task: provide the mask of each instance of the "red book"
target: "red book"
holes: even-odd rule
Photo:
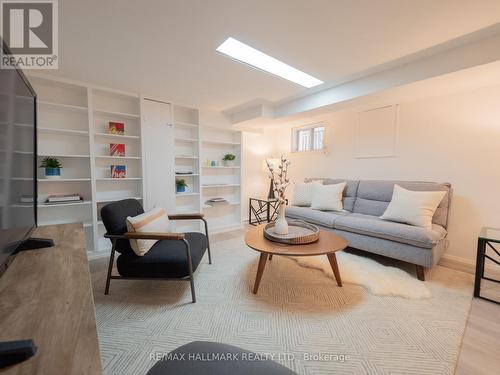
[[[124,133],[124,123],[114,122],[109,122],[108,129],[108,133],[111,134],[118,134],[123,135]]]
[[[118,144],[112,143],[109,145],[110,155],[111,156],[125,156],[125,144]]]

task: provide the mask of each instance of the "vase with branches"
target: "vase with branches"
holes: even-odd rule
[[[275,233],[282,235],[288,234],[288,224],[285,217],[286,196],[285,195],[286,189],[290,183],[288,175],[288,171],[291,161],[282,155],[279,160],[279,164],[275,165],[266,160],[269,171],[269,176],[273,184],[274,192],[280,204],[278,215],[274,228]]]

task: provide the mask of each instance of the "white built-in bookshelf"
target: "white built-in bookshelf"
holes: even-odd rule
[[[214,231],[221,231],[235,229],[241,227],[242,208],[241,201],[242,197],[241,190],[241,163],[242,159],[241,144],[241,132],[212,123],[201,127],[201,199],[202,209],[206,217]],[[211,206],[204,203],[211,198],[224,198],[228,204]],[[225,154],[234,154],[236,158],[229,166],[222,160]]]
[[[110,248],[110,242],[103,237],[105,230],[99,215],[100,209],[106,203],[126,198],[142,199],[143,186],[142,171],[141,129],[139,95],[112,90],[39,75],[30,75],[29,79],[38,95],[38,164],[46,156],[55,156],[63,163],[61,179],[51,180],[45,178],[43,169],[38,169],[38,224],[42,225],[83,222],[87,239],[88,250],[104,250]],[[83,201],[78,203],[47,205],[43,204],[48,195],[59,193],[67,194],[78,193],[83,197]],[[125,157],[109,156],[109,143],[125,143]],[[126,177],[122,179],[111,178],[110,165],[126,165]],[[124,135],[108,134],[108,125],[109,121],[124,123]]]
[[[38,163],[46,156],[55,156],[63,163],[61,179],[51,180],[45,178],[43,169],[38,169],[38,224],[43,225],[83,222],[89,251],[100,251],[111,249],[110,241],[103,237],[105,230],[100,215],[100,209],[110,202],[126,198],[143,199],[148,180],[142,178],[146,160],[142,147],[144,140],[141,135],[145,120],[141,114],[141,96],[87,84],[43,75],[36,74],[28,76],[38,95]],[[188,186],[185,192],[173,195],[170,200],[175,202],[175,213],[188,213],[203,212],[208,220],[211,233],[241,227],[241,133],[216,119],[204,120],[198,109],[172,104],[171,111],[174,150],[165,154],[174,160],[166,160],[164,165],[174,165],[175,179],[184,179]],[[47,195],[78,193],[84,198],[82,202],[67,204],[44,205]],[[201,223],[197,221],[176,222],[175,231],[193,231],[203,230]],[[126,152],[124,156],[109,156],[109,143],[124,143]],[[110,165],[126,165],[127,178],[111,178]],[[124,135],[108,133],[108,122],[124,123]],[[204,204],[208,199],[216,197],[227,199],[228,204],[214,207]],[[236,155],[234,165],[225,165],[222,160],[223,156],[229,153]]]
[[[182,179],[186,181],[187,185],[185,192],[175,193],[175,205],[176,213],[194,213],[201,212],[200,177],[200,136],[199,111],[195,109],[176,105],[172,105],[172,117],[174,129],[174,171],[176,180]],[[189,221],[175,223],[177,231],[200,230],[200,223]]]
[[[212,124],[200,123],[200,112],[196,109],[182,107],[173,105],[173,119],[175,139],[175,167],[176,179],[184,179],[188,185],[185,193],[176,193],[176,213],[203,212],[208,221],[211,233],[241,227],[241,169],[241,132]],[[224,205],[211,206],[204,203],[211,198],[224,198],[228,203]],[[233,165],[227,167],[222,161],[224,154],[234,154],[236,158]],[[177,227],[183,230],[199,230],[199,224],[187,222]]]

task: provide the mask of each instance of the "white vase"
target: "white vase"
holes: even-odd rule
[[[287,235],[288,233],[289,227],[288,229],[288,224],[285,217],[285,204],[280,204],[280,206],[277,219],[275,222],[274,231],[276,234],[283,235]]]

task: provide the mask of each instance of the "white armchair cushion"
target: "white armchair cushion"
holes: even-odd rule
[[[134,217],[127,216],[127,230],[130,232],[161,232],[168,233],[170,228],[170,222],[167,213],[161,208],[154,208],[154,209]],[[152,240],[130,239],[131,246],[137,256],[144,256],[158,240]]]

